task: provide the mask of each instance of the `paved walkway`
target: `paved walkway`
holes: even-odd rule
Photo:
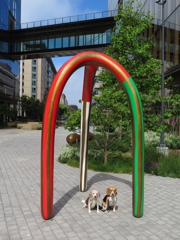
[[[79,192],[78,188],[79,178],[79,169],[60,164],[57,160],[60,146],[66,144],[65,139],[68,133],[61,126],[56,130],[55,149],[54,196],[54,219],[46,221],[41,217],[40,206],[40,157],[41,131],[27,131],[19,129],[0,130],[0,240],[24,240],[28,239],[41,240],[70,239],[74,240],[83,239],[83,240],[90,239],[96,240],[102,239],[133,240],[148,239],[157,240],[161,239],[165,240],[180,239],[180,179],[166,178],[149,175],[145,175],[145,196],[144,217],[135,219],[132,215],[132,195],[131,182],[132,176],[129,174],[113,174],[88,171],[88,192]],[[115,214],[111,212],[106,214],[102,212],[98,214],[94,210],[90,215],[86,209],[82,208],[81,200],[86,198],[91,189],[99,189],[103,197],[107,188],[110,185],[115,185],[118,189],[118,208]]]

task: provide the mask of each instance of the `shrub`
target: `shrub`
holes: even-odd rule
[[[63,163],[67,163],[69,159],[67,158],[58,158],[59,162]]]
[[[175,135],[171,134],[165,133],[164,141],[167,147],[171,149],[180,149],[180,136]],[[149,132],[145,132],[144,135],[145,141],[145,145],[149,145],[158,146],[160,143],[160,133],[155,132],[151,131],[147,131]]]
[[[88,149],[88,158],[90,158],[96,160],[100,158],[101,156],[101,152],[99,150],[93,149]]]
[[[121,139],[115,139],[112,143],[111,145],[110,143],[109,150],[112,151],[120,151],[124,153],[130,150],[131,148],[130,144],[127,143],[122,141]]]
[[[160,134],[156,132],[150,131],[144,133],[145,145],[158,146],[160,142]]]
[[[79,157],[79,149],[76,147],[71,146],[69,145],[65,145],[67,146],[62,146],[60,150],[60,153],[58,159],[60,162],[67,161],[67,159],[78,159]]]
[[[104,164],[103,157],[100,151],[91,149],[88,152],[88,169],[91,169],[95,171],[108,172],[123,173],[127,173],[132,172],[132,160],[130,159],[124,159],[121,155],[116,155],[110,156],[109,160],[107,164]],[[77,146],[72,146],[68,145],[66,146],[62,146],[60,152],[60,154],[58,160],[62,163],[66,163],[71,166],[75,167],[79,167],[79,147]]]
[[[165,136],[165,140],[164,140],[167,147],[169,147],[171,149],[180,149],[180,136],[175,135],[171,134],[166,134]]]
[[[145,159],[144,167],[144,171],[147,173],[152,173],[157,174],[158,172],[157,168],[158,166],[159,159],[163,157],[163,154],[159,152],[157,152],[156,147],[155,147],[152,145],[146,145],[145,148],[145,155],[144,159]]]
[[[157,167],[158,173],[158,175],[163,176],[176,177],[180,178],[180,155],[177,153],[169,153],[169,155],[167,156],[165,156],[159,160],[158,169]]]
[[[108,151],[113,153],[113,152],[117,151],[120,152],[124,152],[122,153],[129,151],[131,148],[131,139],[126,137],[126,138],[119,139],[114,136],[115,135],[114,133],[109,136],[109,138],[110,142],[112,138],[114,138],[111,143],[109,143],[108,147]],[[103,149],[104,143],[104,136],[96,132],[95,134],[93,133],[98,142],[102,147]],[[94,138],[93,140],[89,141],[89,149],[94,150],[99,150],[100,152],[100,147],[98,147],[96,142]],[[102,141],[102,145],[101,143]]]

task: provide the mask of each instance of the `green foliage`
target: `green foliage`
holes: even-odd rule
[[[71,132],[78,132],[80,131],[81,117],[81,110],[79,109],[77,110],[73,110],[69,112],[68,113],[68,118],[66,122],[65,121],[65,125],[64,128],[70,131]]]
[[[158,152],[157,151],[155,147],[151,145],[147,145],[145,148],[145,164],[144,169],[146,173],[156,174],[157,175],[161,176],[178,177],[179,179],[180,175],[180,154],[177,152],[170,152],[168,156]]]
[[[64,158],[60,157],[62,158],[58,158],[59,162],[62,163],[67,163],[69,159],[68,158]]]
[[[66,145],[67,146],[63,146],[61,147],[58,159],[61,162],[67,162],[68,159],[79,159],[79,148],[78,148],[74,146]]]
[[[130,150],[131,148],[130,144],[122,141],[121,139],[116,139],[110,144],[109,149],[111,152],[120,151],[124,153]]]
[[[26,113],[26,117],[31,120],[40,121],[42,121],[44,108],[43,104],[37,99],[36,99],[33,97],[29,97],[25,95],[23,95],[20,100],[20,104],[21,104],[22,111]]]
[[[180,136],[178,136],[174,134],[165,134],[165,140],[164,140],[167,147],[169,147],[171,149],[180,149]]]
[[[156,162],[160,161],[158,160],[164,155],[156,150],[156,149],[157,148],[151,145],[146,145],[145,148],[145,162],[151,163],[154,162],[158,163]]]
[[[165,133],[164,141],[166,145],[169,149],[180,149],[180,136],[176,135],[178,134],[173,134]],[[147,131],[149,132],[145,132],[144,136],[145,138],[145,145],[152,145],[156,147],[157,146],[160,144],[160,133],[151,131]]]
[[[148,13],[144,13],[140,11],[140,4],[135,11],[132,7],[133,1],[129,1],[122,6],[120,4],[119,15],[115,17],[116,23],[114,30],[114,34],[111,38],[111,43],[108,47],[106,53],[122,65],[131,75],[136,84],[142,99],[145,116],[145,128],[149,129],[156,126],[156,123],[159,123],[160,118],[156,119],[154,117],[156,102],[152,103],[152,99],[159,98],[159,91],[161,88],[161,76],[159,71],[161,64],[159,60],[155,60],[150,53],[150,51],[153,45],[153,41],[152,37],[143,37],[143,32],[147,29],[152,27],[152,16]],[[117,140],[122,138],[123,132],[128,132],[131,125],[131,118],[129,104],[124,90],[115,77],[108,71],[103,69],[103,71],[98,76],[99,80],[103,83],[100,89],[101,95],[97,97],[94,97],[96,104],[91,110],[91,124],[94,126],[98,126],[101,130],[101,138],[99,142],[99,137],[95,136],[95,140],[104,157],[104,163],[107,163],[109,154],[108,152],[112,147],[112,153],[117,148],[123,152],[129,151],[130,145]],[[115,136],[110,135],[113,131]]]
[[[63,104],[59,104],[58,114],[60,118],[62,116],[67,116],[68,112],[68,108],[67,105]]]
[[[160,133],[152,131],[148,131],[144,133],[144,134],[145,145],[151,145],[155,147],[157,147],[159,145],[160,141]]]
[[[121,158],[122,159],[116,159],[116,161],[109,161],[105,164],[104,165],[103,160],[99,161],[97,161],[90,159],[88,161],[88,169],[91,169],[95,171],[107,172],[122,173],[128,173],[132,172],[132,161],[125,160]]]
[[[172,117],[173,115],[178,116],[180,107],[178,108],[174,107],[173,111],[168,109],[173,105],[175,106],[180,103],[178,93],[174,99],[174,90],[170,97],[162,99],[159,94],[161,87],[161,76],[160,72],[161,66],[161,61],[154,59],[151,53],[151,50],[154,44],[152,37],[144,37],[143,33],[148,29],[152,27],[152,21],[153,17],[148,13],[140,12],[141,6],[140,4],[135,11],[132,6],[135,1],[131,0],[120,6],[119,13],[115,18],[116,23],[113,36],[111,38],[111,43],[108,47],[106,53],[118,62],[129,72],[137,87],[141,97],[143,106],[145,127],[146,131],[151,130],[151,131],[160,132],[164,129],[169,129],[168,119]],[[104,69],[98,76],[98,77],[103,83],[100,89],[101,95],[99,96],[93,96],[96,104],[91,107],[91,115],[90,124],[95,127],[96,127],[100,134],[94,134],[94,142],[97,146],[93,148],[99,150],[104,159],[104,165],[107,165],[108,158],[114,155],[120,156],[122,152],[130,150],[131,143],[127,143],[116,140],[122,138],[124,132],[128,132],[130,130],[131,120],[130,110],[126,95],[122,86],[112,74]],[[80,111],[69,114],[69,118],[65,128],[74,132],[80,129]],[[164,125],[160,122],[162,117],[160,111],[162,100],[165,101],[167,108],[164,115],[166,120]],[[148,144],[158,145],[161,139],[156,136],[156,139],[152,139]],[[169,83],[171,79],[167,79],[164,84]]]
[[[17,110],[15,107],[15,109],[9,106],[7,105],[9,104],[4,103],[2,104],[0,104],[0,118],[1,126],[3,127],[7,127],[7,122],[11,119],[13,122],[16,118],[17,114]],[[5,122],[3,122],[3,119],[5,119]]]
[[[158,169],[158,175],[163,176],[176,177],[180,178],[180,155],[177,153],[169,153],[169,155],[167,156],[165,156],[159,160]]]
[[[127,173],[132,172],[132,160],[130,159],[128,160],[117,154],[114,154],[109,157],[109,159],[108,163],[104,164],[104,160],[103,156],[100,151],[96,149],[92,149],[93,145],[89,146],[91,147],[88,151],[88,169],[91,169],[97,171],[109,172],[122,173]],[[62,146],[60,150],[60,153],[58,158],[59,162],[68,164],[69,166],[78,167],[79,167],[79,145],[72,146],[68,145],[66,146]],[[92,144],[92,141],[88,142]]]
[[[74,167],[79,168],[79,161],[76,159],[68,159],[67,164],[68,165]]]
[[[154,59],[150,52],[153,45],[153,41],[152,37],[143,37],[143,32],[147,29],[152,27],[152,21],[153,17],[148,13],[140,12],[141,4],[135,10],[131,7],[134,1],[129,1],[122,6],[120,6],[119,15],[115,17],[116,23],[114,30],[114,34],[111,39],[111,43],[106,53],[112,57],[121,64],[128,71],[135,82],[141,97],[145,116],[144,119],[146,129],[156,129],[162,117],[155,114],[156,106],[161,100],[159,97],[159,91],[161,88],[161,77],[160,73],[161,61]],[[109,81],[105,76],[107,71],[104,71],[100,77],[103,82],[101,92],[103,92],[105,87],[105,92],[112,91],[107,96],[114,96],[113,102],[120,105],[116,109],[121,115],[122,126],[126,127],[130,125],[130,120],[129,108],[126,95],[119,85],[114,77],[109,77]]]

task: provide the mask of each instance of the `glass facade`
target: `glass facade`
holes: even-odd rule
[[[167,71],[174,67],[178,66],[180,63],[180,0],[171,0],[169,1],[167,0],[164,6],[165,31],[165,36],[164,34],[165,42],[165,71]],[[156,15],[153,21],[153,28],[144,33],[145,36],[150,35],[154,35],[154,40],[156,44],[152,51],[154,57],[157,58],[161,59],[162,51],[162,30],[161,26],[162,22],[162,6],[156,3],[156,0],[139,0],[134,2],[134,6],[132,7],[136,8],[137,7],[137,3],[141,3],[142,6],[141,11],[145,12],[150,11],[151,16],[152,15]],[[124,0],[123,3],[127,2],[127,0]]]
[[[19,97],[19,83],[20,65],[19,61],[15,61],[0,59],[0,105],[4,103],[8,104],[8,106],[14,105],[15,106]],[[21,22],[21,0],[1,0],[0,3],[0,29],[6,30],[10,30],[17,29]],[[11,48],[12,46],[6,42],[0,42],[0,51],[3,52],[8,52]],[[2,116],[0,120],[2,121]]]

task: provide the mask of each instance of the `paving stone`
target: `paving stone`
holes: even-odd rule
[[[54,240],[58,239],[63,240],[79,240],[77,239],[90,240],[94,239],[110,240],[114,239],[121,240],[147,240],[167,240],[180,239],[180,206],[179,179],[155,176],[149,174],[145,174],[145,190],[144,213],[143,218],[134,218],[132,215],[132,174],[118,174],[94,172],[88,169],[88,188],[86,192],[79,192],[79,169],[62,164],[57,161],[61,145],[66,145],[66,136],[70,133],[61,127],[55,129],[54,170],[54,215],[52,219],[47,221],[42,218],[41,214],[40,185],[41,187],[40,178],[41,174],[40,165],[41,143],[41,131],[30,131],[15,129],[0,130],[0,240],[45,240]],[[115,214],[110,211],[106,214],[101,211],[99,215],[95,210],[90,215],[87,208],[83,208],[81,200],[86,199],[89,193],[93,189],[98,189],[101,193],[102,199],[105,194],[107,186],[115,185],[118,189],[118,207]]]

